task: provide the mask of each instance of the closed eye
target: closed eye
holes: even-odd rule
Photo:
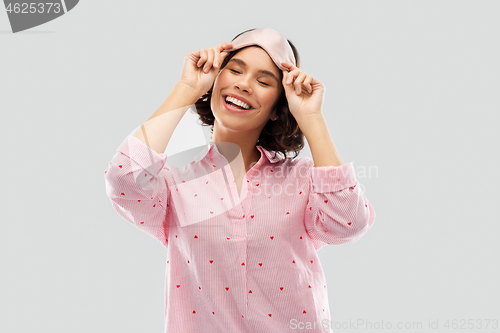
[[[241,73],[237,71],[232,69],[229,69],[230,71],[236,73],[240,74]],[[267,86],[271,86],[269,84],[259,81],[257,82],[261,82],[259,83],[263,84]]]

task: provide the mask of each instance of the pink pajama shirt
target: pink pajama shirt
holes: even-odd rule
[[[357,242],[369,229],[375,220],[375,212],[359,186],[352,163],[347,163],[340,166],[315,167],[312,158],[284,158],[259,146],[260,160],[244,175],[240,198],[229,163],[213,143],[197,155],[191,163],[180,169],[169,164],[167,155],[157,153],[130,133],[118,148],[105,173],[106,191],[116,212],[125,219],[163,244],[167,250],[165,290],[165,332],[288,332],[292,331],[329,332],[332,326],[328,302],[327,285],[317,251],[326,244],[336,245]]]

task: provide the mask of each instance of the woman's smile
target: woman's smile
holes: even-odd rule
[[[226,98],[228,97],[222,96],[222,102],[224,106],[228,111],[236,113],[246,113],[254,109],[254,108],[251,107],[250,109],[245,109],[235,104],[230,102],[226,102]]]

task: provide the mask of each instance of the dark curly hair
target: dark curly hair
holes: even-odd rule
[[[277,103],[276,121],[268,120],[259,137],[257,143],[267,150],[281,153],[285,158],[288,157],[288,152],[294,152],[293,160],[297,157],[299,153],[304,147],[304,135],[300,129],[296,120],[290,112],[284,89],[283,88]],[[201,126],[210,126],[211,133],[213,134],[213,127],[215,118],[211,109],[211,97],[213,85],[195,104],[197,113],[201,122]],[[225,58],[220,67],[219,71],[225,68],[230,59],[240,51],[246,48],[246,47],[230,52]],[[298,52],[296,48],[291,41],[286,39],[291,47],[296,60],[296,66],[300,68],[300,60]],[[234,37],[232,41],[241,35],[256,29],[251,29],[243,32]],[[283,79],[283,73],[279,69],[281,83]]]

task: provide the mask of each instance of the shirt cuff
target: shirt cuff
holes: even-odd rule
[[[339,166],[326,166],[318,167],[312,166],[311,175],[312,193],[323,193],[339,191],[356,185],[357,181],[355,171],[352,162],[348,162]]]
[[[116,150],[116,151],[121,153],[127,156],[139,165],[142,169],[147,171],[152,174],[158,174],[164,166],[166,159],[166,155],[163,153],[158,153],[149,147],[139,139],[132,134],[129,134]]]

